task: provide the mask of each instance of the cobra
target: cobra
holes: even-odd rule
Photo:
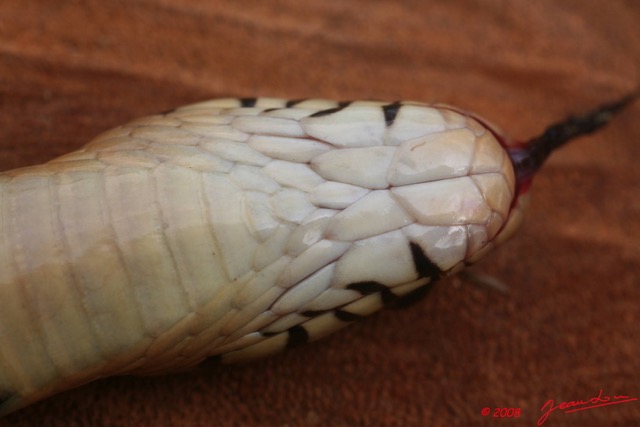
[[[543,135],[521,145],[513,142],[494,126],[455,107],[407,102],[336,102],[327,100],[219,99],[186,106],[163,114],[143,118],[104,133],[79,150],[40,165],[0,173],[0,413],[5,414],[53,394],[108,375],[153,374],[186,369],[214,356],[225,363],[244,361],[319,338],[389,304],[415,299],[427,293],[437,280],[473,264],[510,236],[521,223],[531,180],[551,151],[571,138],[597,129],[634,97],[630,96],[549,128]]]

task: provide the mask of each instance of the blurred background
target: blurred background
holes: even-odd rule
[[[550,123],[637,90],[640,79],[640,2],[629,0],[513,0],[432,0],[428,1],[354,0],[297,1],[111,0],[1,0],[0,5],[0,171],[40,163],[79,147],[99,133],[139,116],[160,112],[183,104],[221,96],[400,100],[447,103],[478,113],[520,140],[537,135]],[[509,284],[507,295],[474,286],[457,278],[441,282],[426,300],[405,310],[387,310],[319,342],[250,365],[231,367],[206,366],[194,372],[158,378],[119,378],[103,380],[57,396],[0,420],[0,426],[404,426],[535,425],[546,402],[586,400],[599,394],[640,397],[640,167],[640,102],[634,104],[602,131],[556,152],[534,183],[532,205],[521,233],[477,268]],[[640,425],[639,401],[566,414],[552,413],[546,425]],[[521,408],[520,418],[506,420],[493,418],[494,408]]]

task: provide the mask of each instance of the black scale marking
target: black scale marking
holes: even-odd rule
[[[363,295],[367,295],[379,292],[383,303],[386,307],[395,308],[403,308],[408,307],[416,303],[428,295],[428,294],[435,285],[435,280],[432,280],[431,282],[417,288],[405,295],[399,296],[393,293],[390,288],[377,282],[361,282],[348,285],[347,289],[355,290]],[[344,312],[348,315],[357,316],[352,313]]]
[[[380,293],[381,299],[384,305],[389,305],[396,299],[396,295],[390,290],[390,288],[378,282],[372,281],[364,281],[350,284],[345,288],[356,291],[364,295],[368,295],[376,293]]]
[[[392,303],[391,308],[396,309],[401,309],[409,307],[417,303],[426,297],[434,287],[436,282],[434,281],[424,285],[417,288],[405,295],[399,297]]]
[[[327,310],[310,310],[300,313],[303,316],[311,318],[316,317],[323,314],[327,312]]]
[[[329,115],[337,112],[340,111],[345,108],[352,103],[350,102],[352,101],[342,101],[338,103],[338,107],[331,108],[329,109],[321,110],[309,116],[310,117],[320,117]]]
[[[351,322],[356,321],[363,318],[361,315],[349,312],[345,310],[335,310],[334,313],[335,317],[340,320],[346,322]]]
[[[342,107],[336,107],[334,108],[328,109],[319,111],[309,116],[314,118],[316,117],[320,117],[332,114],[339,111],[343,109]]]
[[[388,127],[392,125],[402,105],[399,101],[394,102],[394,103],[386,105],[382,107],[385,119],[386,125]]]
[[[363,318],[360,315],[353,313],[340,309],[336,309],[334,310],[311,310],[300,313],[301,315],[306,317],[313,318],[331,311],[333,311],[334,316],[341,321],[350,322]]]
[[[241,107],[253,107],[256,105],[257,99],[258,98],[240,98]]]
[[[360,282],[348,285],[347,289],[355,290],[363,295],[368,295],[376,293],[380,293],[380,295],[382,302],[385,307],[396,308],[404,308],[412,305],[420,300],[427,295],[434,285],[434,281],[415,289],[404,296],[399,296],[393,293],[390,288],[377,282]],[[352,313],[348,313],[346,314],[356,316]]]
[[[285,107],[290,108],[295,106],[295,105],[300,103],[306,100],[307,99],[298,99],[294,100],[289,100],[285,103]]]
[[[288,348],[296,347],[306,343],[309,341],[309,335],[307,331],[304,327],[300,325],[296,325],[288,329],[288,340],[286,346]]]
[[[364,281],[350,284],[345,288],[356,291],[363,295],[368,295],[380,292],[381,300],[385,306],[390,306],[394,308],[403,308],[412,305],[428,295],[435,283],[443,273],[438,266],[429,259],[418,244],[411,242],[410,247],[415,268],[419,278],[429,278],[430,282],[400,297],[394,294],[390,288],[376,281]]]
[[[428,258],[418,243],[410,242],[410,247],[415,267],[418,274],[421,278],[425,277],[429,277],[433,282],[443,274],[439,267]]]

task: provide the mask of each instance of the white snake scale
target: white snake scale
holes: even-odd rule
[[[527,198],[527,180],[514,171],[507,139],[493,127],[452,107],[411,102],[338,102],[326,100],[238,99],[228,98],[189,105],[163,114],[139,119],[102,134],[81,149],[41,165],[0,173],[0,301],[7,301],[0,314],[0,414],[8,413],[52,394],[104,376],[124,374],[152,374],[184,369],[213,356],[227,363],[263,356],[325,335],[388,304],[424,295],[436,279],[455,272],[478,260],[517,230]]]

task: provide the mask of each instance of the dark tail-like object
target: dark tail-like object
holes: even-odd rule
[[[517,183],[522,184],[528,183],[552,151],[563,145],[570,140],[582,135],[586,135],[595,131],[607,124],[614,115],[636,99],[640,93],[637,91],[617,101],[605,104],[586,114],[578,117],[572,116],[561,122],[551,125],[539,136],[532,139],[526,143],[508,149],[516,173]]]

